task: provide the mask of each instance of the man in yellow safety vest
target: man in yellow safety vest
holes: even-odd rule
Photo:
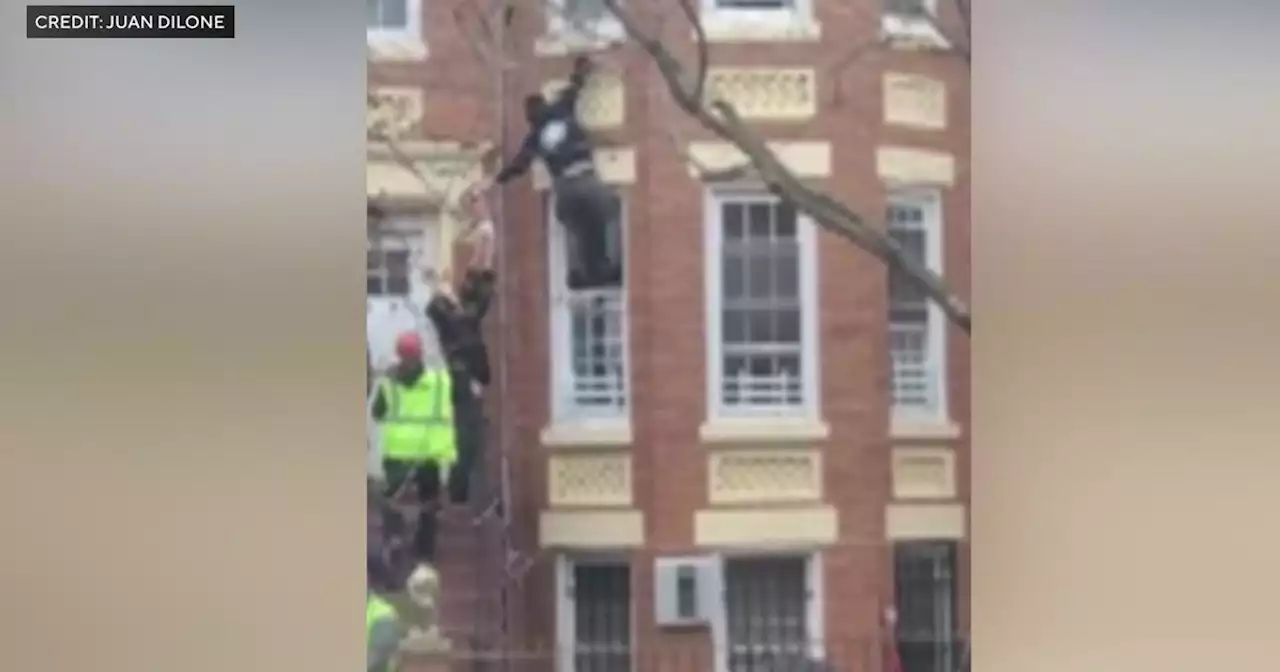
[[[367,594],[366,619],[367,660],[367,672],[394,672],[396,655],[404,634],[403,628],[394,607],[370,588]]]
[[[453,381],[446,367],[426,368],[423,361],[423,345],[421,337],[416,332],[406,332],[398,337],[395,345],[398,363],[388,375],[379,380],[371,410],[374,419],[380,423],[383,464],[388,499],[394,503],[407,483],[412,482],[416,491],[419,514],[413,544],[414,558],[418,564],[429,567],[435,563],[436,516],[439,509],[441,488],[450,468],[457,460],[457,441],[451,399]],[[403,522],[393,509],[388,517],[388,532],[397,536],[403,532]]]

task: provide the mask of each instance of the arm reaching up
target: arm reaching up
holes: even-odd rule
[[[594,67],[590,59],[585,56],[578,56],[575,60],[568,84],[559,94],[557,98],[552,104],[559,112],[572,113],[574,109]]]

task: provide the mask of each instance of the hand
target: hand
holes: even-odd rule
[[[472,195],[476,198],[480,198],[484,196],[496,186],[495,180],[489,176],[485,176],[472,187]]]

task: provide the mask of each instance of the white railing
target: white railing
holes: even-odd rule
[[[894,409],[915,412],[931,412],[937,408],[937,368],[929,342],[928,323],[898,323],[890,325],[891,397]]]
[[[565,375],[560,379],[561,409],[564,415],[575,417],[612,417],[625,414],[628,404],[627,347],[624,301],[621,290],[574,292],[567,303],[567,354],[568,360]]]

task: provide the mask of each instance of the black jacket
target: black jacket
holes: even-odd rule
[[[543,115],[532,124],[517,153],[495,176],[494,181],[501,185],[526,173],[536,158],[542,159],[552,177],[559,177],[568,166],[584,161],[592,161],[594,150],[590,137],[577,118],[576,105],[587,78],[587,69],[578,67],[572,74],[568,85],[555,100],[548,104]]]
[[[470,382],[474,381],[483,386],[490,386],[492,374],[483,332],[483,319],[488,312],[494,290],[495,276],[493,272],[471,270],[467,275],[455,301],[442,295],[435,296],[428,305],[426,313],[436,330],[442,349],[455,383],[453,387],[455,397],[467,397],[471,395]]]

